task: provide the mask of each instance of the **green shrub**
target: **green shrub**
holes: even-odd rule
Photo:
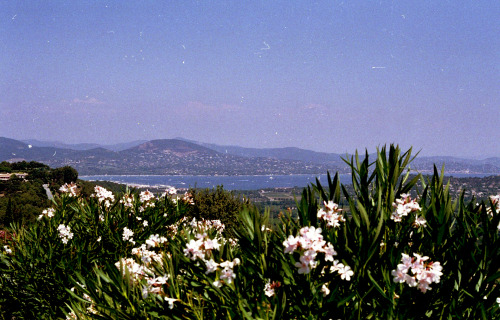
[[[499,319],[500,241],[500,196],[492,197],[488,203],[465,202],[463,197],[452,200],[442,172],[435,171],[430,179],[410,175],[411,150],[402,154],[398,147],[380,149],[372,163],[367,155],[360,161],[358,154],[346,161],[352,169],[352,190],[340,184],[337,174],[324,186],[318,182],[305,189],[297,205],[299,217],[283,216],[279,225],[269,224],[269,211],[260,212],[252,206],[242,207],[237,215],[227,215],[232,232],[225,232],[222,222],[206,218],[221,218],[220,214],[191,217],[193,205],[174,196],[154,197],[149,193],[127,194],[117,199],[104,189],[95,188],[96,197],[87,200],[65,194],[55,200],[53,211],[46,211],[38,223],[28,228],[14,226],[14,240],[1,253],[0,310],[4,317],[51,319],[66,316],[75,319],[445,319]],[[206,212],[216,203],[207,201]],[[417,182],[422,186],[416,191]]]
[[[226,227],[226,232],[233,236],[234,232],[234,228],[238,222],[238,216],[245,206],[249,206],[250,203],[233,192],[225,190],[220,185],[213,189],[202,189],[190,188],[188,193],[193,201],[193,205],[188,207],[187,210],[186,215],[191,218],[210,220],[220,220]]]

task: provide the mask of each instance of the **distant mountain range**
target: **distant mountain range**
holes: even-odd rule
[[[81,175],[155,174],[160,175],[266,175],[289,174],[323,174],[327,171],[345,173],[350,171],[339,154],[317,152],[296,148],[269,148],[265,149],[215,145],[187,140],[183,138],[142,141],[111,145],[87,144],[67,144],[59,142],[48,142],[31,139],[23,141],[0,137],[0,161],[40,161],[52,167],[69,165],[78,170]],[[447,174],[460,173],[491,174],[500,174],[500,158],[496,157],[482,160],[474,160],[451,157],[417,157],[412,164],[412,168],[424,172],[431,172],[434,163],[440,168],[444,162]]]
[[[26,144],[38,147],[50,147],[66,149],[81,150],[89,150],[97,148],[102,148],[107,149],[113,151],[122,151],[146,142],[149,140],[140,140],[124,143],[115,144],[107,145],[101,145],[93,143],[68,144],[62,142],[56,141],[42,141],[34,139],[22,140]]]

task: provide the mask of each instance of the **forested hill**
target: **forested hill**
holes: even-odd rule
[[[10,139],[0,138],[1,161],[35,160],[56,167],[68,165],[77,169],[80,174],[153,174],[176,175],[202,175],[289,174],[297,173],[310,174],[323,173],[329,170],[336,170],[340,168],[314,163],[308,163],[298,160],[285,160],[273,158],[255,157],[245,157],[222,153],[196,144],[176,139],[152,140],[121,151],[113,151],[102,148],[97,148],[86,150],[63,149],[54,147],[38,147]]]

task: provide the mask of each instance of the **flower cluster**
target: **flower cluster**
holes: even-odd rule
[[[330,291],[327,285],[325,284],[323,284],[321,290],[322,293],[324,297],[325,297],[330,294]]]
[[[221,287],[223,285],[221,284],[226,284],[230,285],[235,278],[236,278],[236,274],[234,272],[233,268],[241,263],[240,258],[236,258],[232,261],[225,261],[219,264],[215,263],[212,259],[210,268],[214,273],[217,269],[217,267],[221,267],[222,269],[220,272],[219,280],[213,281],[213,285],[217,287]],[[208,266],[207,264],[207,268],[208,270]]]
[[[150,235],[150,237],[145,241],[148,248],[155,247],[159,246],[159,245],[167,242],[168,241],[166,237],[160,236],[157,234],[153,234],[155,235]]]
[[[122,268],[123,275],[129,274],[129,280],[136,284],[138,284],[141,280],[145,280],[145,283],[141,289],[143,298],[147,298],[151,294],[161,295],[169,304],[170,310],[174,307],[173,303],[179,299],[169,298],[163,290],[163,286],[167,284],[170,277],[169,275],[157,276],[154,273],[154,268],[150,268],[152,262],[162,263],[162,253],[158,254],[155,253],[146,249],[146,245],[143,245],[139,248],[135,248],[132,250],[132,254],[139,256],[141,259],[142,264],[137,263],[133,258],[122,258],[114,264],[118,268]]]
[[[163,194],[162,196],[165,197],[168,195],[172,196],[177,194],[177,190],[176,188],[171,186],[167,186],[167,188]]]
[[[350,281],[351,278],[354,274],[353,270],[347,265],[345,265],[337,260],[333,260],[333,264],[330,268],[330,273],[337,272],[340,274],[342,280]]]
[[[285,248],[283,252],[291,254],[297,250],[300,254],[299,262],[296,262],[295,265],[298,269],[299,274],[306,274],[316,267],[318,263],[315,259],[319,251],[325,255],[324,260],[334,262],[333,257],[337,255],[337,253],[331,243],[324,241],[321,232],[322,232],[321,228],[309,227],[303,227],[299,232],[299,236],[295,237],[291,235],[283,243]]]
[[[90,302],[90,306],[88,307],[87,308],[87,314],[98,314],[98,312],[95,308],[95,303],[88,294],[84,293],[83,294],[83,299],[87,300],[86,301]],[[76,314],[73,311],[69,313],[66,318],[68,320],[73,320],[79,319]],[[86,288],[85,285],[81,284],[78,282],[76,283],[82,288]],[[69,290],[72,292],[75,292],[75,287],[73,287]]]
[[[496,212],[498,215],[500,212],[500,193],[499,195],[493,196],[489,196],[489,199],[493,205]],[[487,212],[491,215],[493,215],[493,211],[492,211],[491,207],[487,207]]]
[[[128,194],[124,194],[121,200],[120,201],[124,206],[124,207],[128,208],[132,208],[133,207],[133,203],[134,199],[133,195]]]
[[[490,196],[489,198],[492,204],[494,205],[496,213],[499,214],[500,214],[500,194],[495,196]],[[488,206],[487,211],[491,216],[493,216],[493,212],[491,208],[489,207]],[[499,224],[497,226],[497,230],[499,230],[500,232],[500,221]]]
[[[219,220],[205,220],[197,221],[194,217],[189,224],[194,229],[196,229],[202,232],[208,231],[210,229],[215,230],[218,234],[222,234],[225,228],[225,225]]]
[[[8,254],[12,254],[12,249],[9,249],[11,248],[7,245],[4,245],[4,249],[7,255]]]
[[[427,222],[424,217],[418,215],[415,217],[415,221],[413,222],[413,226],[414,228],[425,227]]]
[[[281,283],[278,281],[271,281],[269,278],[266,283],[264,288],[264,292],[266,296],[271,297],[275,295],[275,289],[281,287]]]
[[[115,199],[113,193],[104,188],[100,186],[95,186],[94,191],[96,192],[90,196],[98,198],[99,203],[104,203],[105,207],[108,208],[110,207],[112,202],[114,202]]]
[[[213,282],[214,286],[219,287],[225,284],[231,284],[236,277],[234,270],[235,266],[240,264],[240,259],[236,258],[232,261],[224,261],[218,264],[213,258],[215,250],[220,250],[221,244],[224,240],[221,236],[225,226],[218,220],[204,220],[198,221],[194,219],[186,226],[188,231],[195,234],[195,239],[191,239],[186,245],[186,247],[183,251],[185,256],[194,261],[202,261],[205,265],[206,269],[205,274],[208,274],[217,272],[217,280]],[[208,235],[213,233],[215,230],[215,235],[213,238]]]
[[[325,208],[320,209],[317,213],[317,217],[321,220],[327,221],[326,222],[328,227],[333,227],[337,228],[340,227],[340,222],[345,222],[345,218],[340,214],[339,213],[343,209],[339,209],[337,204],[331,201],[326,202],[325,200],[324,203]]]
[[[168,284],[167,283],[169,279],[169,275],[164,275],[166,276],[154,277],[148,277],[147,280],[146,285],[142,287],[142,292],[143,298],[147,298],[150,293],[157,294],[165,294],[162,290],[162,286],[166,284]],[[173,308],[173,304],[171,308],[172,309]]]
[[[157,276],[154,272],[155,268],[151,264],[159,265],[163,264],[164,253],[160,252],[158,253],[152,250],[162,244],[167,242],[167,238],[156,234],[149,236],[145,243],[138,247],[132,249],[131,253],[138,258],[140,263],[136,262],[133,258],[122,259],[114,264],[118,268],[123,267],[123,274],[126,275],[126,268],[130,276],[130,280],[136,284],[145,279],[145,284],[143,281],[142,293],[143,297],[147,298],[149,294],[158,294],[165,295],[162,289],[169,279],[168,275]],[[133,232],[129,228],[124,228],[124,239],[135,243],[132,239]],[[169,301],[169,307],[173,309],[173,306]]]
[[[125,227],[123,231],[122,240],[124,241],[128,241],[134,244],[135,244],[135,241],[133,239],[134,232],[126,227]]]
[[[157,253],[153,251],[148,250],[146,244],[142,244],[140,247],[134,248],[132,250],[132,254],[138,256],[144,264],[149,264],[153,262],[162,263],[163,255],[163,253]]]
[[[60,224],[57,229],[58,229],[59,233],[59,236],[64,244],[68,244],[66,243],[71,239],[72,239],[74,234],[71,231],[70,227],[63,224]]]
[[[188,257],[192,260],[200,259],[204,260],[206,255],[210,255],[211,250],[220,250],[220,244],[217,238],[212,239],[208,237],[207,233],[200,233],[196,234],[196,240],[191,239],[184,250],[184,255]]]
[[[141,192],[139,198],[142,203],[150,201],[155,199],[155,197],[153,193],[148,190]]]
[[[155,207],[155,201],[154,203],[155,198],[154,194],[151,192],[147,190],[146,191],[142,191],[139,196],[139,199],[142,204],[142,206],[138,209],[142,212],[148,207]]]
[[[149,264],[154,261],[158,263],[162,263],[163,253],[157,253],[148,249],[157,247],[162,244],[167,242],[167,238],[155,234],[150,236],[145,242],[145,244],[143,244],[139,247],[132,249],[132,254],[138,256],[144,264]]]
[[[420,211],[421,209],[417,201],[416,200],[412,200],[409,194],[401,194],[401,198],[395,200],[397,201],[392,204],[395,209],[390,218],[396,222],[401,222],[403,216],[407,216],[410,212]]]
[[[66,183],[60,187],[59,191],[62,193],[64,193],[71,197],[77,197],[78,193],[78,187],[74,182],[70,183],[71,184]]]
[[[411,287],[418,287],[419,290],[424,293],[428,290],[431,290],[430,283],[439,283],[442,272],[442,267],[439,262],[426,261],[430,258],[426,256],[421,256],[418,254],[414,253],[413,258],[406,254],[402,254],[401,264],[397,264],[397,269],[391,271],[391,273],[394,278],[394,282],[402,283],[405,282]],[[412,275],[407,273],[411,270]]]
[[[142,279],[149,274],[153,274],[153,271],[142,265],[138,263],[132,258],[121,258],[117,263],[116,261],[115,266],[120,269],[121,265],[123,269],[123,275],[127,275],[126,274],[127,269],[130,277],[130,280],[134,282],[138,282]]]
[[[50,218],[52,218],[54,216],[55,210],[54,208],[46,208],[48,209],[44,209],[40,215],[38,216],[38,220],[41,220],[44,216]]]
[[[191,193],[186,192],[183,197],[182,200],[187,203],[193,205],[194,205],[194,201],[193,197]]]
[[[221,237],[224,230],[226,226],[219,220],[207,220],[203,219],[198,221],[195,217],[191,221],[187,217],[183,217],[183,218],[179,220],[175,223],[171,225],[166,226],[170,234],[173,236],[177,235],[178,231],[182,227],[194,234],[197,233],[204,233],[210,230],[216,230],[217,235]],[[231,239],[228,240],[231,241]]]

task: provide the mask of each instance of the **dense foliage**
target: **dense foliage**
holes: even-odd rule
[[[12,222],[21,223],[33,222],[38,214],[50,204],[45,191],[41,185],[50,181],[51,173],[51,169],[44,164],[32,161],[28,162],[23,161],[14,163],[4,162],[0,162],[0,172],[5,173],[29,173],[25,180],[14,175],[7,181],[0,181],[0,226],[4,225],[8,225]]]
[[[226,233],[233,235],[236,224],[238,223],[237,218],[240,212],[246,207],[251,206],[250,202],[233,192],[229,191],[223,189],[223,186],[218,186],[214,189],[204,189],[190,188],[188,194],[191,196],[193,205],[188,207],[186,213],[185,213],[188,218],[193,218],[207,220],[220,220],[225,226]]]
[[[53,319],[66,317],[72,319],[424,319],[499,319],[500,239],[500,196],[495,196],[484,202],[465,202],[463,197],[452,201],[448,187],[443,184],[443,172],[435,171],[431,178],[409,177],[410,151],[402,154],[398,148],[391,146],[389,150],[382,148],[372,163],[367,156],[361,161],[357,155],[347,161],[352,169],[352,191],[340,184],[336,175],[324,186],[318,182],[305,189],[297,205],[298,217],[282,216],[280,224],[273,227],[269,222],[269,211],[261,212],[251,207],[241,209],[230,233],[225,233],[223,224],[216,220],[185,218],[193,203],[193,195],[178,196],[173,189],[160,197],[147,192],[127,193],[117,198],[109,191],[97,186],[91,199],[80,198],[74,185],[63,185],[64,192],[40,217],[37,223],[27,228],[14,225],[13,239],[4,245],[0,258],[0,311],[6,319]],[[419,179],[421,188],[414,190]]]
[[[0,228],[9,226],[12,223],[29,224],[33,223],[36,219],[51,203],[47,198],[47,193],[43,186],[45,184],[53,194],[58,194],[61,186],[67,183],[78,182],[79,193],[80,197],[89,198],[93,192],[96,185],[102,186],[116,193],[125,192],[127,187],[123,185],[106,181],[90,181],[78,180],[78,173],[74,168],[67,166],[53,169],[46,165],[35,161],[28,162],[24,161],[11,163],[5,161],[0,163],[0,173],[27,173],[28,175],[23,179],[12,175],[10,179],[5,181],[0,180]]]

